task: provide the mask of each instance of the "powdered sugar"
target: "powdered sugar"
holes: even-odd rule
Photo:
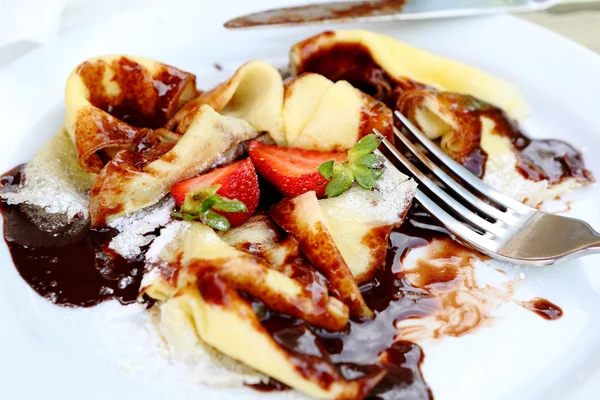
[[[143,304],[138,303],[124,306],[115,301],[109,301],[93,308],[70,310],[78,318],[67,319],[68,331],[80,332],[81,341],[77,345],[92,349],[90,355],[98,367],[110,372],[114,381],[125,380],[150,388],[157,396],[152,398],[223,398],[218,388],[212,389],[209,386],[220,386],[241,387],[246,383],[256,383],[265,378],[253,370],[238,363],[204,344],[186,355],[174,354],[172,349],[166,343],[159,324],[159,309],[153,308],[149,313]],[[136,392],[121,393],[122,398],[136,398]],[[122,387],[134,389],[139,386],[127,386]],[[294,392],[296,398],[301,396]]]
[[[241,386],[246,383],[252,384],[267,380],[265,376],[249,367],[234,360],[201,341],[196,332],[195,326],[190,318],[176,318],[183,311],[176,305],[166,302],[154,308],[151,313],[151,322],[154,328],[154,334],[161,339],[161,348],[173,363],[183,368],[192,380],[198,383],[216,386]],[[170,311],[166,310],[170,307],[175,308]]]
[[[180,221],[174,220],[169,223],[160,231],[160,235],[158,237],[151,245],[146,253],[146,261],[150,263],[160,263],[160,254],[165,247],[174,240],[176,236],[189,228],[189,222]]]
[[[263,375],[244,365],[237,362],[202,342],[198,336],[196,328],[189,317],[184,315],[185,307],[181,308],[179,302],[183,301],[184,297],[177,297],[156,305],[150,312],[150,326],[153,333],[159,340],[159,346],[163,354],[168,356],[173,365],[179,368],[195,382],[215,386],[242,386],[246,383],[257,383],[267,379]],[[192,223],[183,221],[172,221],[162,229],[159,236],[151,245],[146,254],[147,269],[140,287],[145,288],[164,278],[161,274],[163,263],[164,250],[169,246],[177,247],[179,243],[178,238],[189,229]]]
[[[118,230],[120,233],[111,240],[109,247],[126,259],[133,259],[137,257],[141,254],[141,247],[147,245],[153,241],[156,236],[150,233],[156,229],[167,224],[171,217],[171,213],[175,206],[175,202],[170,196],[154,205],[146,208],[126,216],[114,219],[109,222],[109,226]]]
[[[494,154],[490,154],[486,163],[483,180],[493,188],[519,201],[524,202],[529,205],[534,206],[542,202],[563,194],[579,186],[575,179],[567,179],[557,185],[549,185],[548,180],[535,181],[526,179],[520,174],[516,168],[517,160],[515,154],[511,151]]]
[[[384,164],[384,173],[377,182],[377,188],[372,191],[364,190],[356,185],[338,197],[320,200],[321,205],[337,218],[342,220],[347,219],[365,221],[375,224],[396,224],[408,209],[415,194],[417,184],[395,168],[387,159]]]
[[[43,208],[46,212],[56,214],[65,214],[68,220],[72,220],[75,216],[87,218],[89,198],[88,192],[92,185],[94,175],[86,173],[79,165],[76,150],[67,132],[63,129],[43,147],[30,161],[26,167],[24,173],[26,180],[24,185],[7,187],[0,196],[6,200],[8,204],[16,204],[27,203]]]

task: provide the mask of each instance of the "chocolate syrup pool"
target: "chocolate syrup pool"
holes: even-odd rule
[[[399,339],[396,324],[403,319],[427,317],[436,310],[436,298],[426,290],[411,285],[404,277],[402,259],[410,249],[425,245],[438,238],[448,238],[447,232],[430,216],[417,205],[413,205],[402,227],[391,235],[385,266],[371,280],[360,288],[368,306],[378,314],[373,321],[352,321],[342,332],[331,332],[311,326],[301,320],[269,311],[258,301],[250,299],[263,325],[278,343],[298,358],[298,365],[311,365],[311,360],[332,363],[348,381],[386,369],[386,375],[369,395],[371,399],[396,398],[401,392],[410,393],[410,399],[432,399],[432,394],[421,373],[420,367],[424,357],[423,351],[417,344]],[[2,203],[1,209],[4,220],[4,236],[15,265],[22,278],[40,295],[61,306],[88,307],[109,299],[116,299],[125,305],[136,300],[144,269],[143,254],[138,260],[127,261],[108,249],[108,244],[114,235],[113,231],[97,231],[83,225],[69,235],[48,233],[38,228],[19,207]],[[0,185],[19,184],[22,168],[17,167],[0,178]],[[258,385],[257,390],[285,390],[285,385],[274,383]],[[551,315],[556,316],[558,307],[550,307]],[[440,276],[440,281],[445,281],[448,277]]]
[[[40,229],[21,211],[20,206],[8,205],[2,202],[1,209],[4,220],[4,237],[15,265],[22,278],[41,296],[46,298],[56,304],[64,306],[87,307],[95,305],[103,301],[114,298],[125,304],[135,302],[138,295],[139,287],[144,270],[143,258],[129,262],[108,249],[108,244],[114,235],[112,230],[99,231],[90,229],[84,223],[66,233],[50,233]],[[21,178],[21,168],[18,167],[3,176],[0,181],[9,184],[18,184]]]

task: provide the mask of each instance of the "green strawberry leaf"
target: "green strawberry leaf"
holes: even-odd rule
[[[194,215],[182,212],[172,212],[171,214],[173,217],[187,221],[189,221],[196,220],[198,217]]]
[[[344,165],[335,165],[333,173],[333,177],[326,187],[326,193],[327,197],[334,197],[338,196],[343,193],[350,188],[354,180],[352,172]]]
[[[199,214],[201,215],[205,213],[213,207],[213,204],[215,204],[217,200],[217,195],[211,195],[203,200],[200,207]]]
[[[377,181],[382,176],[385,170],[383,169],[385,168],[380,168],[382,169],[373,169],[371,170],[374,177]]]
[[[225,216],[219,214],[213,211],[208,211],[204,217],[203,222],[213,228],[221,231],[225,231],[229,229],[231,225]]]
[[[236,199],[230,199],[217,195],[214,196],[214,202],[212,205],[212,209],[227,212],[247,212],[248,210],[244,203]]]
[[[348,151],[348,161],[351,163],[362,156],[373,153],[377,149],[381,142],[382,141],[373,134],[369,134],[361,139],[361,140]]]
[[[383,161],[381,157],[375,154],[371,153],[372,154],[367,154],[360,157],[356,159],[356,164],[359,165],[374,169],[379,169],[383,167]]]
[[[356,165],[352,167],[352,172],[354,176],[355,180],[360,187],[366,190],[371,190],[375,187],[377,183],[377,179],[376,175],[373,170],[365,166],[361,165]]]
[[[226,212],[247,212],[248,210],[245,204],[239,200],[224,198],[216,193],[221,185],[215,185],[208,188],[204,188],[200,190],[188,193],[181,207],[180,212],[172,212],[174,217],[188,221],[195,220],[199,220],[217,230],[226,230],[230,228],[230,224],[226,217],[212,210],[216,210]]]
[[[372,153],[380,146],[381,141],[376,135],[371,134],[364,137],[349,150],[347,160],[341,164],[337,164],[332,160],[323,163],[317,168],[319,173],[326,179],[330,179],[325,192],[328,197],[334,197],[338,196],[350,188],[355,180],[362,189],[371,190],[376,187],[377,181],[382,175],[384,171],[384,164],[382,156]]]
[[[334,160],[330,160],[321,164],[318,168],[318,171],[325,179],[329,180],[332,178],[333,174],[334,166],[335,162]]]

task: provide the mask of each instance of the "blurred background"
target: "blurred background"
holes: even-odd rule
[[[0,70],[37,47],[54,42],[60,33],[91,22],[100,20],[121,11],[129,11],[159,3],[166,0],[0,0]],[[519,17],[540,25],[565,36],[600,54],[600,0],[561,0],[559,4],[545,11],[518,15]],[[234,9],[238,5],[245,10],[251,9],[256,11],[264,9],[260,0],[242,0],[238,2],[231,0],[221,0],[231,2]],[[211,0],[197,0],[197,4],[202,6],[209,13]],[[287,1],[281,0],[282,6],[286,5]],[[309,4],[312,0],[306,0]]]

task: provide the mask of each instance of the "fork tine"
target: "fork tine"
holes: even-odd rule
[[[407,159],[386,139],[374,128],[373,131],[382,141],[386,147],[411,173],[416,179],[438,197],[441,201],[445,203],[458,213],[464,219],[475,226],[491,233],[497,236],[501,237],[507,232],[502,226],[493,224],[468,209],[453,198],[440,187],[417,168]],[[453,218],[456,224],[462,224],[462,223]],[[437,217],[437,214],[432,214]]]
[[[435,144],[422,133],[402,114],[398,111],[393,112],[407,128],[427,150],[433,154],[454,173],[470,186],[483,195],[491,199],[498,204],[502,206],[520,213],[525,213],[531,210],[529,207],[515,200],[508,196],[493,189],[488,185],[446,154]]]
[[[472,247],[486,254],[491,255],[497,251],[498,249],[497,243],[485,236],[480,235],[471,229],[466,225],[459,221],[443,209],[427,196],[419,189],[417,189],[415,197],[420,204],[432,215],[436,218],[454,235],[463,242],[465,242]]]
[[[431,171],[435,174],[438,179],[464,199],[466,201],[471,204],[480,211],[495,219],[509,224],[516,223],[518,218],[513,215],[504,212],[483,201],[468,191],[422,153],[410,140],[394,127],[394,132],[397,138]]]

